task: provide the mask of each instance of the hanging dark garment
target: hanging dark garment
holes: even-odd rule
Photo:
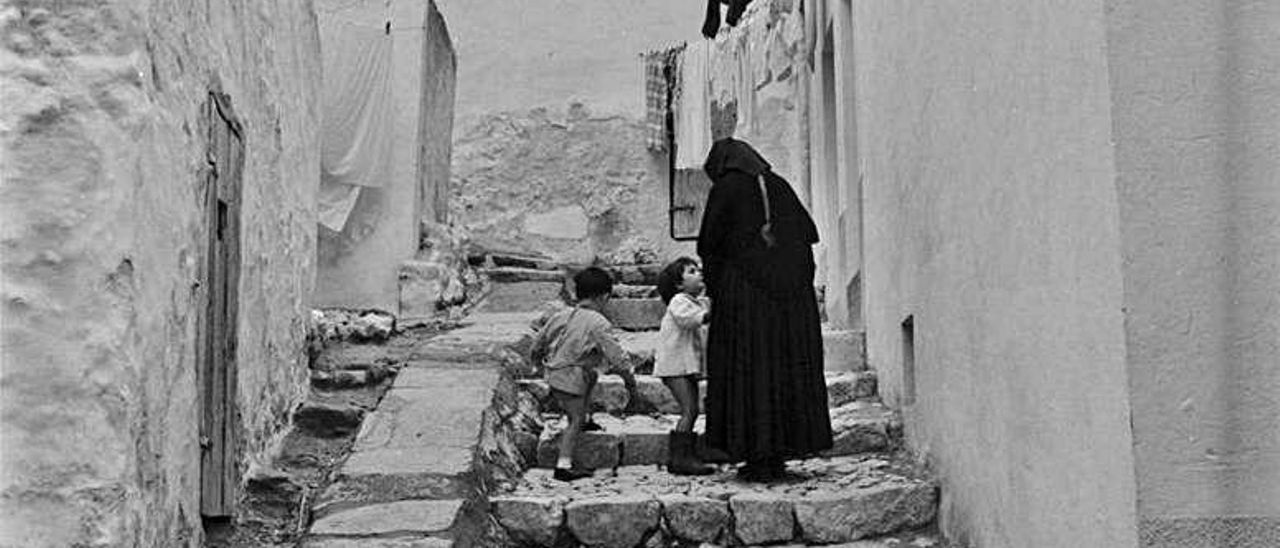
[[[751,0],[707,0],[707,9],[702,28],[702,34],[707,38],[714,38],[717,34],[721,25],[720,4],[727,4],[729,7],[725,16],[725,22],[731,27],[736,26],[744,13]]]
[[[811,246],[818,241],[817,228],[786,180],[771,172],[769,164],[747,143],[730,138],[715,142],[704,168],[714,183],[709,195],[697,243],[712,304],[707,354],[706,441],[709,447],[725,452],[734,461],[803,458],[832,447],[832,437],[825,385],[821,329],[813,282],[815,268]],[[759,177],[763,177],[769,198],[769,219],[775,244],[767,245],[760,232],[767,218]]]

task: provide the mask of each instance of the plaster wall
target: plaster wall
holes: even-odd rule
[[[1280,516],[1280,372],[1280,129],[1280,6],[1272,2],[1107,1],[1117,177],[1123,236],[1126,324],[1139,506],[1146,546],[1203,545],[1230,529],[1255,531],[1257,536],[1240,537],[1269,546],[1280,542],[1275,524]],[[1270,518],[1270,525],[1229,520]]]
[[[315,270],[315,182],[318,178],[317,94],[320,71],[315,19],[308,2],[295,0],[248,4],[215,0],[208,2],[27,2],[0,7],[0,105],[0,270],[3,276],[0,330],[0,416],[0,546],[199,546],[201,542],[196,325],[205,297],[198,281],[207,236],[203,207],[208,126],[203,115],[210,88],[226,91],[243,125],[245,150],[237,359],[242,473],[268,455],[273,439],[306,389],[305,323]]]
[[[864,159],[866,324],[869,363],[879,372],[882,397],[903,409],[909,445],[935,468],[942,483],[941,526],[952,539],[983,548],[1021,547],[1136,546],[1135,489],[1122,310],[1121,243],[1110,134],[1111,123],[1106,51],[1106,22],[1101,2],[956,0],[936,2],[857,2],[852,13],[859,97],[860,155]],[[907,352],[903,322],[912,317],[914,343]]]
[[[705,4],[683,0],[538,0],[512,3],[504,0],[443,0],[439,3],[458,50],[458,74],[454,144],[457,157],[452,169],[450,221],[469,229],[478,243],[547,254],[562,260],[590,260],[595,257],[629,263],[637,256],[656,256],[661,260],[692,252],[693,243],[672,241],[668,222],[669,192],[666,156],[647,151],[642,126],[644,115],[644,74],[639,54],[697,39]]]
[[[456,97],[457,71],[456,56],[446,22],[433,2],[427,14],[425,65],[423,73],[425,101],[424,114],[421,118],[421,123],[419,143],[423,148],[421,152],[421,204],[419,208],[422,220],[434,223],[445,223],[448,219],[448,200],[450,193],[452,143]]]
[[[341,233],[319,227],[319,269],[316,304],[323,307],[372,308],[398,314],[398,273],[400,264],[413,258],[418,248],[421,220],[435,211],[440,176],[448,176],[448,150],[429,140],[444,135],[447,142],[452,123],[451,98],[434,94],[452,94],[453,52],[448,33],[433,2],[365,0],[354,2],[343,0],[317,0],[316,7],[324,29],[355,26],[382,29],[389,21],[393,55],[392,93],[395,111],[394,141],[389,179],[380,187],[364,187]],[[347,79],[353,75],[326,74],[325,78]]]

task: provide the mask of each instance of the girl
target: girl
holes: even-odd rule
[[[709,321],[708,304],[701,295],[704,289],[701,269],[696,261],[687,257],[681,257],[665,267],[658,277],[657,290],[667,308],[660,325],[658,345],[655,354],[654,375],[660,377],[676,399],[682,414],[674,431],[669,433],[668,472],[679,475],[705,475],[714,472],[714,467],[704,464],[696,453],[696,435],[693,431],[693,425],[699,413],[698,379],[702,375],[705,345],[703,324]]]

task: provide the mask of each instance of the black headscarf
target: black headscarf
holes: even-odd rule
[[[748,143],[730,137],[714,142],[703,168],[713,183],[704,211],[697,250],[703,261],[708,287],[720,283],[720,277],[727,265],[738,264],[758,288],[780,295],[812,283],[814,268],[811,246],[819,241],[817,229],[811,217],[787,181],[773,172],[769,163]],[[769,217],[765,219],[759,181],[763,179],[768,191]]]
[[[771,165],[748,143],[730,137],[716,141],[713,145],[704,165],[704,171],[713,182],[718,182],[726,174],[731,171],[740,171],[754,177],[771,170]]]

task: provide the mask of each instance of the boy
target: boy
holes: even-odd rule
[[[578,434],[582,432],[588,416],[591,394],[597,378],[597,369],[626,369],[626,355],[619,343],[609,333],[612,324],[601,313],[612,292],[612,281],[608,273],[598,267],[588,267],[574,276],[576,305],[555,313],[540,330],[534,342],[531,355],[535,363],[545,362],[546,379],[559,406],[567,414],[568,426],[561,436],[554,478],[561,481],[572,481],[590,476],[591,472],[572,468],[572,456]]]

